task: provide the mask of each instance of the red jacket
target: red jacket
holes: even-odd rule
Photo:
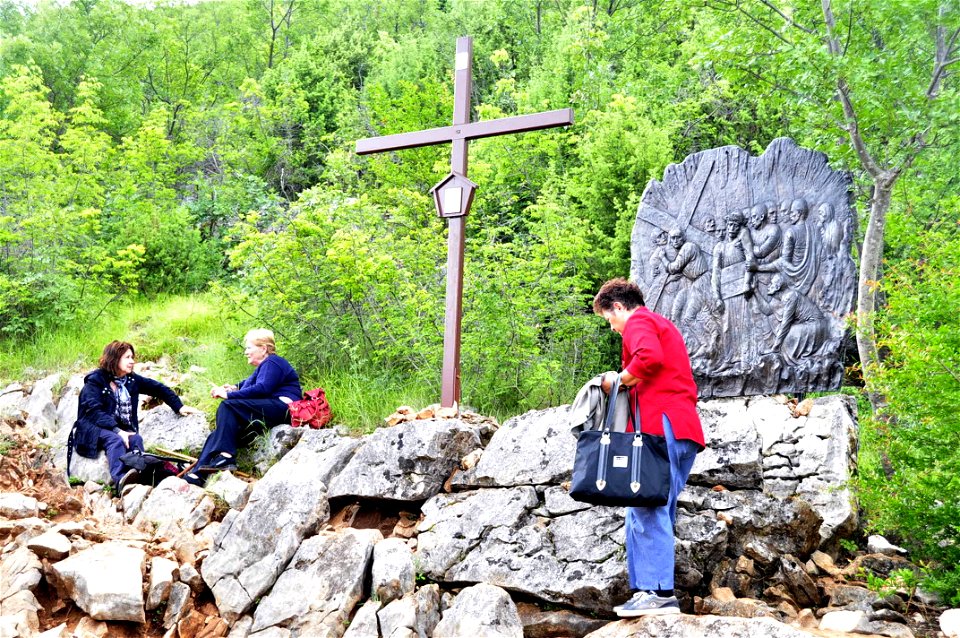
[[[681,333],[669,320],[641,306],[627,320],[622,336],[623,345],[622,358],[623,368],[641,381],[631,388],[631,405],[635,397],[639,401],[642,431],[652,434],[663,435],[662,414],[666,414],[670,420],[675,438],[692,440],[705,448],[704,435],[697,411],[697,390],[693,377],[688,354]]]

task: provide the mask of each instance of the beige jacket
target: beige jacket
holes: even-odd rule
[[[578,393],[571,407],[568,417],[571,432],[578,437],[580,432],[586,429],[602,429],[606,417],[607,403],[608,398],[601,388],[603,373],[589,380]],[[621,390],[618,394],[616,401],[612,431],[619,432],[625,432],[628,421],[629,407],[629,399],[626,387],[621,386]]]

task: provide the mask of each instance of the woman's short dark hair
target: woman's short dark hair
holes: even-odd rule
[[[603,312],[612,310],[614,303],[620,302],[628,311],[644,305],[643,295],[639,287],[634,283],[622,278],[615,278],[604,283],[596,295],[593,302],[593,311],[600,316]]]
[[[110,374],[117,374],[120,360],[128,350],[135,355],[134,347],[130,343],[115,340],[107,344],[104,349],[103,353],[99,360],[99,367]]]

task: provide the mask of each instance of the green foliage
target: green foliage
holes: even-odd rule
[[[16,442],[10,437],[6,435],[0,435],[0,456],[5,456],[12,450],[16,447]]]
[[[947,597],[956,597],[957,569],[960,562],[960,457],[956,451],[960,442],[960,421],[955,414],[960,395],[960,325],[956,310],[960,305],[960,237],[955,224],[942,223],[929,230],[900,224],[901,237],[914,247],[904,259],[887,271],[885,289],[888,302],[880,328],[888,355],[878,378],[879,387],[889,401],[886,412],[863,423],[863,446],[870,450],[861,466],[862,497],[870,515],[870,527],[895,536],[915,555],[930,561],[934,579]]]

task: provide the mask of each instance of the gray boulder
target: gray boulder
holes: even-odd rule
[[[210,431],[206,416],[202,414],[180,416],[172,411],[167,405],[162,405],[140,414],[140,432],[146,448],[157,447],[175,451],[182,450],[197,450],[201,449]]]
[[[58,433],[63,431],[65,428],[69,431],[77,419],[79,403],[79,394],[83,386],[83,375],[79,374],[74,374],[70,378],[65,386],[61,391],[59,400],[57,401],[56,412],[56,428]]]
[[[467,635],[476,638],[524,638],[524,629],[517,608],[507,592],[495,586],[483,583],[463,589],[454,600],[453,605],[444,612],[441,620],[434,629],[433,638],[459,638]]]
[[[440,492],[443,484],[458,465],[461,458],[479,446],[480,440],[476,429],[456,419],[446,420],[412,421],[377,430],[363,439],[361,444],[347,464],[330,482],[330,498],[349,496],[409,501],[423,500]]]
[[[52,565],[52,570],[59,582],[64,593],[91,617],[97,620],[145,623],[143,584],[145,553],[142,549],[130,547],[118,542],[111,542],[99,544]]]
[[[149,493],[134,520],[134,526],[144,531],[152,531],[159,526],[176,526],[193,531],[203,528],[211,521],[215,506],[213,499],[202,489],[174,476],[170,476],[162,481]]]
[[[595,507],[549,517],[535,514],[536,509],[548,513],[533,487],[517,487],[438,495],[424,504],[416,557],[427,576],[439,582],[482,582],[533,595],[543,600],[595,611],[605,611],[626,597],[627,589],[625,564],[623,558],[623,514],[620,508]]]
[[[818,635],[776,621],[771,618],[734,618],[726,616],[696,616],[676,615],[674,616],[650,616],[636,620],[622,620],[608,625],[588,634],[584,638],[702,638],[706,636],[713,638],[812,638]]]
[[[432,635],[435,627],[440,620],[440,597],[439,588],[435,583],[420,588],[414,592],[392,602],[381,609],[377,614],[380,633],[384,638],[427,638]]]
[[[57,430],[57,415],[53,392],[54,387],[59,383],[62,375],[58,373],[44,378],[36,382],[30,395],[22,404],[22,408],[26,415],[26,426],[37,438],[47,438],[55,434]]]
[[[214,594],[221,616],[231,624],[252,607],[253,603],[273,585],[299,547],[303,539],[315,533],[319,525],[330,518],[325,485],[321,479],[327,471],[321,456],[307,449],[296,448],[268,471],[255,487],[243,512],[232,510],[224,519],[214,547],[202,564],[201,575]]]
[[[36,498],[28,496],[15,492],[0,493],[0,516],[10,519],[20,519],[38,516],[38,502]]]
[[[458,487],[507,487],[557,483],[570,479],[576,447],[576,438],[570,433],[568,420],[569,406],[562,406],[528,413],[508,420],[495,432],[473,471],[467,474],[463,480],[458,482]]]
[[[256,610],[251,631],[258,632],[273,626],[282,627],[298,635],[340,637],[346,623],[361,597],[365,578],[369,572],[370,562],[374,544],[383,538],[378,531],[348,529],[341,532],[324,532],[303,541],[290,563],[278,579],[268,595],[262,599]]]
[[[706,449],[697,456],[688,482],[692,484],[709,485],[723,485],[729,488],[748,489],[762,489],[763,467],[760,436],[757,426],[749,419],[743,399],[720,399],[697,404],[706,440]]]
[[[395,538],[388,538],[378,542],[373,551],[372,576],[371,590],[374,596],[383,604],[387,604],[415,590],[415,569],[413,555],[407,544],[403,539]]]
[[[18,383],[13,383],[0,390],[0,421],[8,419],[13,420],[20,419],[24,416],[21,407],[25,397],[22,385]]]

